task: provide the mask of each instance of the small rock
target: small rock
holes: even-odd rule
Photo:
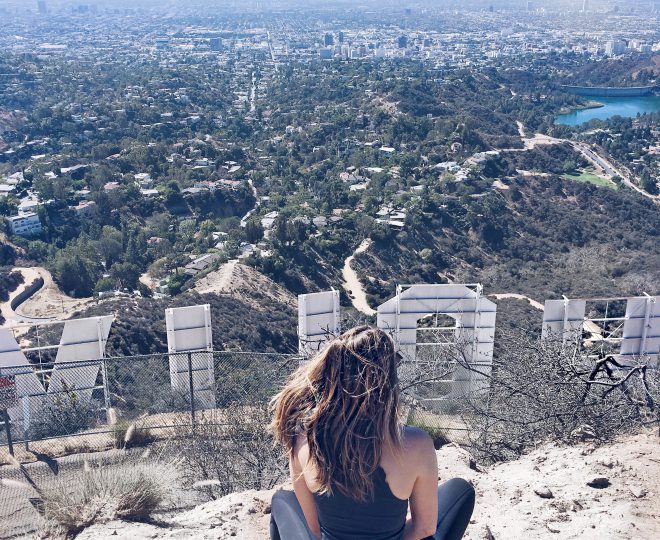
[[[600,489],[607,488],[610,484],[609,479],[606,477],[595,477],[585,483],[592,488]]]
[[[648,493],[645,489],[640,486],[634,485],[628,487],[635,498],[642,498]]]
[[[483,525],[479,531],[477,536],[475,536],[475,538],[479,538],[485,540],[495,540],[495,537],[492,532],[488,525]]]
[[[593,427],[585,424],[579,426],[570,433],[571,437],[579,440],[583,441],[596,438],[596,434]]]
[[[571,510],[574,512],[576,512],[584,509],[584,506],[578,500],[574,500],[572,501]]]
[[[560,533],[560,530],[553,527],[547,522],[546,521],[545,525],[549,532],[557,534]]]
[[[554,498],[554,496],[550,489],[546,487],[540,487],[534,489],[534,493],[540,497],[545,499],[549,499]]]

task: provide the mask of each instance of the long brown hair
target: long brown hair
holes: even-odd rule
[[[332,340],[311,362],[297,371],[278,395],[273,399],[274,417],[271,426],[277,439],[291,456],[294,449],[296,436],[301,432],[306,437],[311,461],[318,473],[317,480],[320,485],[320,493],[331,494],[334,488],[355,500],[363,501],[373,494],[373,474],[379,466],[384,445],[389,443],[395,451],[401,449],[401,428],[399,414],[399,394],[395,348],[392,339],[381,330],[361,325]]]

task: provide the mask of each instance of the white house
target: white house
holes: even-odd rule
[[[42,227],[38,215],[33,212],[26,212],[8,218],[10,233],[20,236],[31,236],[41,233]]]

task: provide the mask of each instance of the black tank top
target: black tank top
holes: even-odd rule
[[[374,475],[374,497],[364,502],[359,502],[342,494],[338,490],[334,490],[332,495],[314,494],[321,531],[321,540],[402,540],[403,536],[407,512],[408,501],[397,498],[392,492],[387,484],[385,471],[379,466]]]

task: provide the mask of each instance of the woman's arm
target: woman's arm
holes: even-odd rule
[[[416,431],[412,443],[415,450],[411,456],[418,465],[417,470],[417,475],[409,501],[410,505],[411,518],[406,522],[404,540],[419,540],[431,536],[436,533],[438,513],[438,472],[437,459],[432,440],[426,433]]]
[[[313,494],[308,487],[305,481],[301,464],[297,454],[298,448],[295,448],[293,454],[290,459],[290,472],[295,494],[302,509],[309,528],[314,535],[318,538],[321,536],[320,527]]]

